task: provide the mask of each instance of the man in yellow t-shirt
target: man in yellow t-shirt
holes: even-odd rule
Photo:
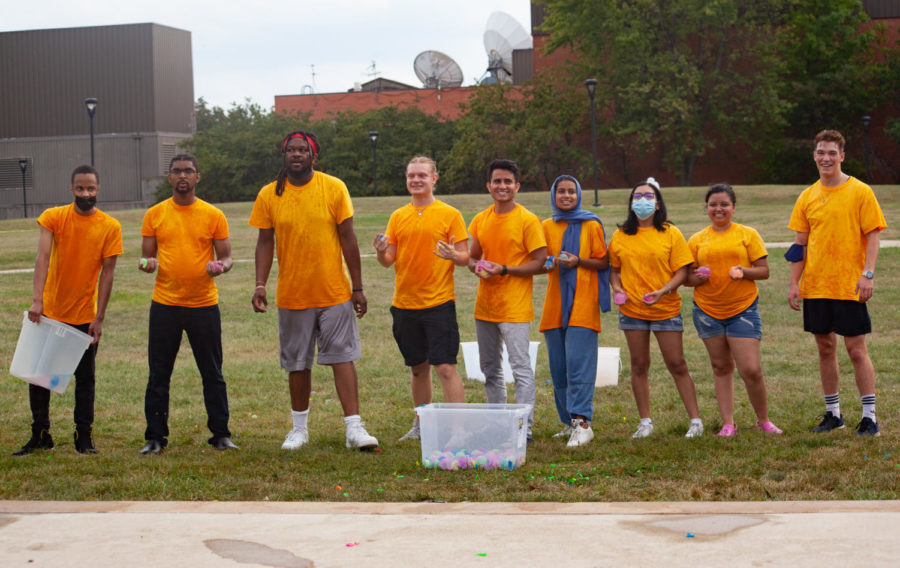
[[[814,335],[818,351],[820,376],[826,405],[826,414],[814,432],[825,432],[845,427],[839,400],[839,370],[837,358],[837,335],[841,335],[852,363],[862,406],[862,418],[855,433],[860,436],[878,436],[881,432],[875,416],[875,371],[866,347],[866,335],[871,332],[871,323],[866,304],[873,296],[875,267],[880,245],[880,233],[887,224],[871,187],[842,172],[845,141],[839,131],[823,130],[814,139],[814,159],[821,179],[800,194],[792,212],[789,228],[796,231],[796,240],[786,256],[791,262],[788,302],[792,309],[803,311],[804,330]]]
[[[46,209],[37,220],[40,230],[39,244],[33,279],[33,303],[26,314],[30,321],[40,324],[42,316],[66,323],[92,336],[93,340],[79,362],[75,371],[74,446],[78,453],[98,453],[92,441],[92,426],[94,418],[95,380],[95,358],[113,282],[117,256],[123,253],[121,227],[118,221],[97,209],[95,205],[99,189],[99,173],[91,166],[84,165],[76,168],[72,174],[70,190],[74,197],[74,204]],[[28,442],[12,455],[26,455],[37,449],[47,449],[55,447],[49,432],[50,389],[29,384],[29,397],[32,416],[32,435]]]
[[[541,272],[547,256],[547,245],[540,219],[515,201],[515,196],[520,187],[518,165],[511,160],[497,159],[490,164],[487,188],[493,199],[493,205],[480,213],[472,220],[468,229],[471,236],[469,269],[480,278],[474,314],[481,369],[485,377],[485,392],[489,403],[507,403],[507,393],[502,370],[502,344],[506,345],[510,366],[514,376],[517,403],[531,405],[528,422],[528,440],[532,437],[533,409],[536,395],[534,373],[530,365],[529,348],[529,329],[533,316],[532,290],[534,274]]]
[[[378,233],[373,244],[379,263],[385,267],[394,266],[396,275],[391,310],[393,335],[406,365],[410,367],[412,396],[415,407],[432,403],[431,367],[434,367],[440,380],[445,402],[456,403],[465,402],[464,389],[456,367],[459,347],[459,335],[455,304],[454,267],[468,264],[467,234],[463,218],[458,210],[436,199],[433,192],[438,176],[436,164],[431,158],[416,155],[407,165],[407,189],[412,198],[410,203],[394,212],[390,217],[385,234]],[[412,427],[399,441],[420,440],[419,422],[416,417]]]
[[[356,319],[365,316],[368,307],[362,284],[360,254],[353,226],[353,208],[346,185],[338,178],[313,170],[320,147],[313,133],[298,130],[288,134],[282,141],[283,166],[276,180],[259,190],[248,224],[259,229],[256,251],[256,286],[251,300],[254,312],[266,312],[268,307],[266,288],[276,249],[279,263],[276,297],[278,311],[281,367],[288,372],[293,425],[281,448],[287,450],[297,450],[309,442],[307,422],[311,389],[311,371],[317,343],[319,364],[332,366],[336,390],[344,413],[346,447],[364,450],[377,448],[378,440],[366,431],[359,414],[358,381],[354,361],[361,357],[361,347]],[[344,269],[344,262],[349,272],[349,282]]]
[[[203,395],[208,418],[207,425],[212,434],[208,441],[217,450],[237,449],[228,427],[229,413],[226,384],[222,372],[221,318],[218,304],[218,291],[213,279],[230,270],[233,266],[227,220],[219,209],[196,197],[195,191],[200,175],[196,157],[180,153],[171,159],[168,180],[174,189],[172,197],[150,208],[144,216],[142,227],[142,254],[138,268],[148,274],[158,270],[150,308],[148,355],[150,372],[145,395],[146,443],[140,454],[160,454],[167,445],[170,379],[183,334],[187,334],[203,384]]]

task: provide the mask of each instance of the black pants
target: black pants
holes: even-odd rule
[[[74,373],[75,383],[75,398],[74,419],[77,431],[90,431],[94,418],[95,380],[95,360],[98,344],[91,344],[82,357]],[[29,398],[32,415],[32,431],[50,430],[49,408],[51,391],[43,387],[29,384]],[[71,325],[87,334],[89,324]]]
[[[222,356],[220,311],[217,305],[197,308],[164,305],[153,301],[150,308],[148,353],[149,365],[149,378],[145,396],[145,413],[147,424],[145,440],[156,440],[165,445],[168,434],[169,392],[171,376],[184,331],[186,332],[198,368],[202,377],[203,393],[208,419],[206,424],[213,435],[210,441],[231,436],[228,429],[229,413],[226,386],[222,373]]]

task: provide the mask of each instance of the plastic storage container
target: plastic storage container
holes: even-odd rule
[[[515,469],[525,463],[527,439],[527,423],[530,405],[516,404],[490,404],[436,403],[416,408],[420,423],[422,458],[423,467],[448,470],[465,469]]]
[[[22,327],[9,373],[27,382],[60,393],[65,391],[84,353],[92,341],[92,337],[68,325],[42,316],[40,325],[30,321],[25,311]]]

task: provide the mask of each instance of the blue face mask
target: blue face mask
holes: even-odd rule
[[[631,209],[641,221],[650,217],[655,213],[656,205],[655,200],[648,200],[644,198],[632,201]]]

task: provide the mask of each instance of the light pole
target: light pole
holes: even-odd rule
[[[870,152],[871,154],[870,141],[870,130],[871,116],[866,115],[861,118],[864,131],[865,151],[866,177],[866,183],[871,185]]]
[[[369,132],[369,136],[371,140],[372,145],[373,161],[373,190],[374,196],[378,196],[377,189],[377,161],[376,144],[379,133],[373,130]]]
[[[94,115],[98,102],[97,98],[90,97],[83,100],[89,116],[90,122],[90,139],[91,161],[91,166],[94,166]]]
[[[28,166],[28,162],[27,158],[20,158],[18,162],[22,175],[23,203],[23,218],[27,218],[27,206],[26,183],[26,171]]]
[[[592,77],[584,81],[590,100],[591,136],[592,145],[593,167],[594,192],[595,196],[593,207],[600,207],[598,195],[598,186],[597,157],[596,134],[595,107],[595,94],[598,81]]]

